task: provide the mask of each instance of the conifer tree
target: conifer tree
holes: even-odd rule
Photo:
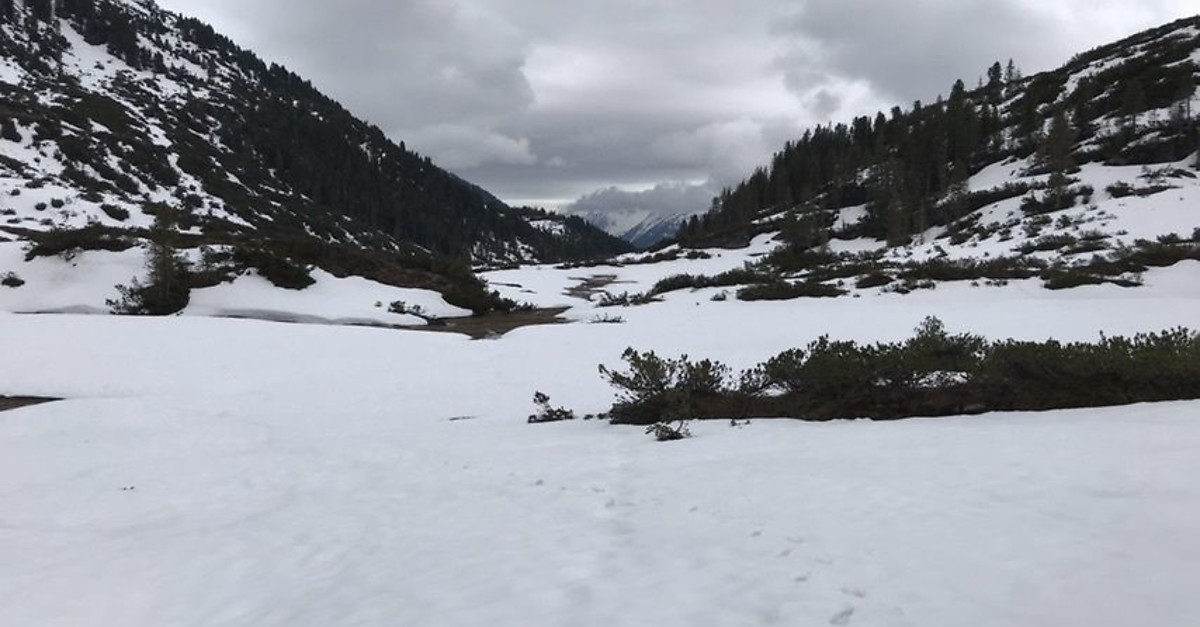
[[[1178,75],[1176,86],[1176,97],[1180,114],[1185,121],[1190,121],[1193,115],[1192,106],[1192,101],[1195,95],[1196,87],[1196,83],[1195,74],[1191,65],[1185,65],[1185,70]]]
[[[1125,88],[1122,99],[1121,113],[1124,119],[1125,128],[1132,132],[1136,132],[1138,126],[1139,116],[1147,108],[1145,93],[1139,78],[1135,77],[1128,82]]]
[[[26,6],[30,8],[33,18],[39,22],[48,23],[52,21],[54,16],[53,5],[53,0],[25,0]]]
[[[133,315],[150,315],[157,316],[174,314],[185,308],[190,300],[190,289],[187,282],[187,265],[175,248],[177,216],[174,210],[164,206],[158,206],[154,224],[149,235],[150,242],[145,261],[147,276],[145,284],[134,277],[129,286],[119,285],[120,299],[106,301],[114,313]]]
[[[1068,200],[1069,174],[1074,165],[1071,151],[1074,141],[1074,135],[1065,110],[1060,109],[1053,118],[1048,132],[1044,139],[1043,158],[1051,173],[1049,179],[1049,200],[1054,208],[1063,208]]]
[[[993,104],[998,104],[1003,93],[1004,82],[1003,77],[1003,68],[998,60],[987,70],[987,81],[986,88],[989,100]]]

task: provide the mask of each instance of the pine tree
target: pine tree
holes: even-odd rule
[[[1004,82],[1003,77],[1003,68],[998,60],[987,70],[987,81],[986,88],[989,100],[993,104],[998,104],[1003,93]]]
[[[1192,101],[1195,95],[1196,87],[1196,81],[1194,72],[1191,64],[1184,65],[1184,71],[1179,74],[1176,83],[1175,96],[1178,102],[1178,108],[1180,116],[1186,121],[1190,121],[1193,115],[1192,106]]]
[[[1064,207],[1068,201],[1070,179],[1069,174],[1074,166],[1072,151],[1074,140],[1074,134],[1065,111],[1060,109],[1053,118],[1048,132],[1044,139],[1043,158],[1051,173],[1049,179],[1049,202],[1055,209]]]
[[[1022,78],[1020,70],[1017,67],[1013,59],[1010,58],[1005,69],[1004,80],[1005,84],[1010,86]]]
[[[1128,83],[1123,93],[1121,111],[1126,129],[1132,132],[1137,132],[1139,116],[1147,107],[1145,92],[1139,78],[1133,78]]]
[[[152,315],[157,316],[174,314],[185,308],[190,300],[190,289],[187,282],[188,272],[186,262],[178,253],[175,247],[177,216],[174,210],[163,206],[158,206],[154,224],[149,235],[150,242],[146,257],[145,266],[148,275],[145,284],[135,277],[128,286],[118,284],[117,288],[121,295],[121,299],[106,301],[113,313],[132,315]]]
[[[54,19],[53,0],[25,0],[27,5],[31,10],[34,19],[39,22],[48,23]]]

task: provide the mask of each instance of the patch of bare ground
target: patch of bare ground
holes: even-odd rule
[[[40,397],[4,396],[0,396],[0,412],[38,404],[56,401],[62,399]]]
[[[572,280],[580,281],[578,284],[567,289],[564,293],[569,296],[590,302],[593,296],[603,291],[605,287],[616,282],[618,276],[609,274],[604,275],[594,275],[586,278],[580,277],[572,277]]]
[[[567,311],[567,307],[552,308],[517,311],[509,313],[490,313],[485,315],[457,318],[432,318],[427,325],[400,327],[405,329],[435,332],[459,333],[468,335],[473,339],[486,339],[499,337],[515,329],[527,326],[557,324],[568,322],[558,316]]]

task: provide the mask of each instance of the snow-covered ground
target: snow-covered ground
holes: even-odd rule
[[[613,399],[595,366],[616,365],[625,346],[716,358],[743,367],[823,333],[866,340],[904,338],[925,315],[939,315],[951,331],[969,330],[995,337],[1082,339],[1200,322],[1200,262],[1147,272],[1143,288],[1099,286],[1052,292],[1026,281],[995,289],[948,283],[932,291],[772,303],[713,302],[716,290],[680,291],[651,306],[602,310],[625,318],[624,324],[587,324],[595,305],[562,294],[582,277],[612,273],[636,292],[666,274],[735,268],[769,244],[761,240],[749,249],[673,267],[529,268],[488,275],[504,293],[545,304],[571,304],[573,324],[521,328],[497,340],[472,341],[460,335],[187,316],[153,319],[102,316],[1,314],[0,394],[61,396],[69,400],[0,414],[0,625],[330,626],[335,625],[866,625],[1097,626],[1190,625],[1200,623],[1200,486],[1200,402],[883,423],[759,421],[738,429],[719,422],[693,425],[694,439],[659,445],[636,428],[587,422],[526,426],[535,389],[580,412],[602,411]]]
[[[398,301],[429,316],[446,317],[470,315],[470,311],[448,304],[437,291],[393,287],[355,276],[339,278],[319,269],[312,269],[314,284],[303,290],[278,289],[253,272],[213,287],[193,290],[185,315],[255,318],[282,321],[333,324],[415,325],[426,323],[422,317],[389,312],[390,304]],[[59,257],[42,257],[26,262],[24,258],[26,244],[19,242],[0,242],[0,278],[10,272],[26,284],[13,288],[0,288],[0,311],[23,313],[53,312],[108,313],[106,301],[120,298],[116,285],[129,285],[133,278],[145,279],[145,251],[137,247],[118,253],[95,251],[79,252],[70,259]],[[189,251],[195,262],[196,251]]]

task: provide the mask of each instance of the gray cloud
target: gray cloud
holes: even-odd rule
[[[651,189],[631,192],[612,187],[596,191],[583,196],[566,208],[567,212],[579,214],[612,213],[631,211],[644,211],[663,214],[678,214],[708,208],[716,191],[707,184],[666,183],[658,185]]]
[[[665,182],[668,195],[703,181],[714,188],[741,180],[807,126],[937,97],[958,77],[971,83],[991,62],[1012,57],[1028,72],[1051,68],[1078,51],[1194,11],[1189,0],[1154,0],[1134,4],[1121,0],[723,0],[614,0],[574,3],[545,0],[344,0],[340,2],[285,0],[159,0],[167,8],[200,17],[268,60],[282,62],[400,141],[511,202],[563,206],[595,189],[644,190]],[[645,195],[607,193],[602,198],[641,202]]]
[[[842,82],[861,82],[869,86],[880,97],[896,104],[907,105],[916,100],[932,101],[938,94],[947,94],[957,78],[973,85],[993,63],[1013,59],[1030,73],[1050,69],[1067,61],[1072,54],[1194,11],[1185,0],[1163,0],[1141,3],[1115,0],[908,0],[899,3],[875,0],[808,0],[771,29],[774,34],[789,41],[791,49],[777,60],[791,89],[806,96]]]
[[[842,0],[838,2],[811,2],[777,27],[776,33],[799,40],[783,61],[790,87],[803,92],[828,83],[832,77],[864,81],[886,96],[905,104],[917,99],[932,100],[938,93],[947,93],[954,80],[961,78],[970,84],[994,62],[1014,56],[1036,59],[1051,58],[1056,47],[1051,31],[1056,25],[1015,3],[990,0],[911,0],[904,2],[880,2],[876,0]],[[812,68],[819,68],[825,77],[814,80]]]

